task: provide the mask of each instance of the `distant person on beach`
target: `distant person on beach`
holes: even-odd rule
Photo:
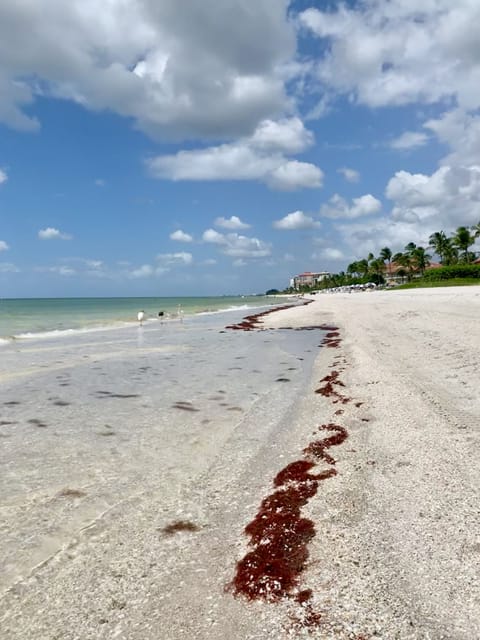
[[[144,318],[145,318],[145,312],[142,310],[138,312],[137,317],[138,321],[140,325],[141,326],[142,326]]]

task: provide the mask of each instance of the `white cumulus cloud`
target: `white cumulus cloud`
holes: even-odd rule
[[[478,55],[478,26],[480,19],[480,4],[473,0],[458,0],[454,3],[443,0],[429,0],[420,4],[405,0],[392,0],[388,2],[366,0],[349,6],[339,3],[336,10],[310,8],[300,14],[300,22],[313,34],[322,40],[326,52],[319,61],[316,71],[317,82],[332,91],[347,94],[358,102],[373,107],[410,104],[415,102],[432,103],[453,97],[461,107],[472,109],[479,107],[480,97],[476,88],[480,77],[480,59]]]
[[[257,238],[244,236],[234,233],[222,234],[212,229],[207,229],[203,234],[203,241],[218,245],[223,254],[231,257],[240,258],[259,258],[271,255],[271,245]]]
[[[296,160],[291,160],[282,164],[270,172],[266,177],[267,184],[273,188],[286,191],[295,190],[302,188],[320,188],[323,183],[323,173],[321,169],[310,163],[301,162]]]
[[[181,230],[177,230],[171,234],[170,235],[170,239],[181,242],[190,243],[193,241],[193,237],[189,234],[184,232]]]
[[[5,242],[6,241],[0,240],[0,251],[5,251],[9,249],[9,245]]]
[[[190,265],[193,261],[193,255],[188,252],[178,252],[174,253],[170,253],[158,254],[155,259],[164,266],[175,265]]]
[[[176,181],[185,180],[195,181],[210,180],[258,180],[267,184],[274,189],[285,190],[293,190],[301,188],[317,188],[322,186],[323,172],[314,164],[288,159],[287,154],[299,152],[310,144],[313,137],[311,133],[306,131],[297,117],[279,122],[265,121],[260,124],[252,136],[240,139],[235,142],[193,150],[182,150],[175,154],[157,156],[147,160],[147,166],[154,177]],[[274,133],[279,133],[276,139]]]
[[[315,221],[312,217],[307,215],[303,212],[299,210],[288,214],[286,216],[279,220],[274,221],[273,226],[274,228],[284,230],[306,229],[317,228],[321,226],[320,221]]]
[[[132,278],[143,278],[152,276],[154,274],[154,270],[152,266],[147,264],[145,264],[133,270],[131,270],[128,275]]]
[[[337,194],[334,194],[327,204],[322,205],[320,212],[321,215],[329,218],[346,218],[351,219],[378,214],[381,210],[382,206],[381,202],[376,198],[370,194],[363,195],[357,198],[353,198],[351,205],[344,198]]]
[[[41,95],[69,100],[93,110],[108,110],[133,119],[137,127],[154,136],[198,139],[228,137],[247,134],[263,119],[285,110],[289,103],[286,94],[284,68],[295,52],[295,29],[287,14],[289,0],[256,0],[254,11],[241,0],[191,2],[175,2],[171,0],[68,0],[50,0],[47,4],[39,2],[0,3],[0,51],[2,62],[0,81],[0,121],[18,129],[31,130],[41,125],[25,109]]]
[[[425,133],[421,132],[413,132],[409,131],[405,132],[398,137],[391,141],[390,146],[395,149],[404,150],[412,149],[420,147],[424,145],[428,142],[428,137]]]
[[[442,229],[450,231],[460,224],[467,225],[477,223],[480,219],[480,165],[474,165],[467,167],[457,167],[443,166],[430,175],[424,174],[414,174],[404,171],[399,171],[389,181],[386,188],[386,195],[394,204],[392,215],[396,221],[400,221],[417,223],[419,227],[424,229],[426,234]]]
[[[257,149],[293,154],[299,153],[313,145],[314,141],[313,133],[305,128],[301,120],[297,116],[292,118],[275,121],[273,120],[265,120],[260,123],[250,139],[250,144]]]
[[[39,238],[44,240],[55,239],[69,240],[73,237],[71,235],[63,232],[55,228],[47,227],[47,228],[39,230],[38,235]]]
[[[208,229],[203,232],[202,238],[204,242],[218,244],[223,244],[225,241],[225,236],[219,232],[213,229]]]
[[[8,180],[8,176],[5,170],[1,169],[0,170],[0,185],[4,183]]]
[[[231,217],[227,219],[224,217],[217,217],[214,222],[215,225],[224,228],[231,230],[238,230],[250,228],[251,225],[243,222],[239,217],[235,216],[231,216]]]
[[[343,175],[344,177],[348,182],[355,183],[359,182],[360,178],[360,174],[358,171],[351,168],[346,167],[342,167],[337,170],[337,172]]]

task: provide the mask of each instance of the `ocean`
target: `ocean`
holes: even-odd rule
[[[174,320],[200,314],[210,314],[244,309],[247,315],[248,310],[281,303],[281,299],[271,296],[223,296],[219,297],[152,297],[98,298],[0,299],[0,343],[7,343],[11,340],[59,336],[63,333],[84,332],[130,325],[137,322],[137,313],[142,309],[145,313],[145,322],[150,323],[168,320]]]

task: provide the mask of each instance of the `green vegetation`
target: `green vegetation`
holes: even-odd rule
[[[446,282],[460,284],[480,284],[480,265],[472,264],[476,257],[475,252],[471,251],[471,247],[480,236],[480,222],[472,227],[459,226],[452,236],[448,237],[443,230],[430,235],[428,249],[411,242],[406,245],[403,252],[393,253],[389,247],[383,247],[377,257],[371,252],[367,257],[348,264],[347,271],[332,275],[314,287],[315,289],[332,288],[370,282],[382,284],[393,280],[403,288],[425,286],[443,286]],[[427,252],[430,248],[439,258],[441,267],[429,270],[432,256]],[[312,288],[305,288],[306,292]]]
[[[480,279],[480,264],[459,264],[455,265],[442,267],[432,270],[425,274],[423,279],[427,281],[435,281],[448,280],[454,278],[465,278]]]
[[[439,287],[462,286],[480,285],[480,280],[477,278],[453,278],[449,280],[428,281],[424,279],[416,280],[403,284],[399,285],[396,289],[430,288]]]

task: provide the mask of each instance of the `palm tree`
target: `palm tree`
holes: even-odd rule
[[[394,262],[403,268],[396,271],[398,275],[402,275],[406,274],[409,281],[412,275],[413,267],[413,262],[411,254],[407,252],[403,253],[399,252],[393,256],[393,262]]]
[[[364,259],[363,259],[357,262],[358,269],[358,272],[364,277],[368,274],[369,268],[368,260]]]
[[[451,243],[450,239],[446,236],[445,232],[443,231],[435,232],[429,236],[429,245],[440,258],[441,263],[445,265],[445,259],[449,249],[451,247]]]
[[[390,276],[391,272],[392,252],[389,247],[385,247],[381,249],[380,254],[380,258],[383,262],[387,261],[388,263],[388,273]]]
[[[478,223],[471,227],[471,231],[473,232],[473,237],[476,239],[480,237],[480,220]]]
[[[459,257],[458,253],[458,249],[454,246],[451,238],[447,238],[448,242],[445,248],[444,258],[441,263],[448,266],[449,265],[457,264]]]
[[[347,272],[350,276],[354,276],[359,274],[360,272],[358,264],[358,262],[353,262],[349,264],[347,268]]]
[[[405,247],[405,252],[411,255],[416,248],[416,244],[412,242],[409,242]]]
[[[462,253],[462,257],[464,262],[470,262],[471,254],[469,251],[469,247],[474,244],[475,240],[475,236],[472,235],[467,227],[461,226],[457,228],[455,233],[452,239],[452,243]]]
[[[384,282],[383,273],[385,269],[385,265],[383,260],[381,258],[377,258],[370,262],[370,269],[371,273],[375,276],[373,280],[376,284]]]
[[[431,256],[427,254],[423,247],[418,246],[414,248],[411,254],[413,263],[415,267],[419,270],[421,276],[423,276],[426,268],[430,263]]]

